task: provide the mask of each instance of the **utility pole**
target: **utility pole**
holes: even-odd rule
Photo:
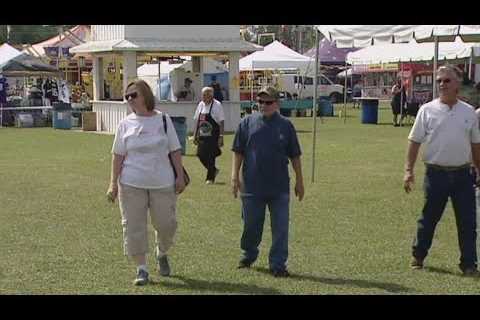
[[[303,36],[303,26],[298,26],[298,31],[299,47],[298,52],[302,54],[303,54],[303,42],[302,44]]]

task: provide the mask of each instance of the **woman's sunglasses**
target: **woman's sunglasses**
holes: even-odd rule
[[[268,106],[272,105],[275,101],[270,101],[258,100],[259,105],[260,104],[264,104]]]
[[[125,100],[127,100],[128,102],[129,98],[130,98],[134,99],[137,98],[138,94],[137,92],[133,92],[129,94],[126,94],[125,96]]]

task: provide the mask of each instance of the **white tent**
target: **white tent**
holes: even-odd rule
[[[315,25],[316,30],[322,33],[330,41],[336,41],[337,48],[356,47],[367,47],[372,45],[385,44],[399,42],[410,42],[413,38],[420,42],[435,42],[434,50],[434,77],[436,70],[438,55],[439,42],[455,41],[456,36],[460,36],[464,42],[480,42],[480,25]],[[316,128],[316,117],[313,117],[313,150],[312,173],[312,182],[314,181]],[[318,45],[317,43],[315,61],[315,65],[318,65]],[[318,92],[314,91],[314,99],[316,102]],[[433,80],[433,91],[435,96],[435,86],[436,82]],[[318,43],[318,32],[316,32],[316,39]],[[319,72],[317,66],[315,73]]]
[[[200,84],[199,74],[192,73],[192,61],[187,61],[177,64],[171,64],[167,61],[161,61],[160,67],[161,77],[161,87],[159,87],[158,82],[159,67],[158,63],[150,64],[145,64],[137,68],[137,76],[141,79],[145,80],[154,90],[155,95],[158,99],[176,101],[176,98],[174,94],[183,84],[186,77],[190,78],[193,82],[192,86],[195,92],[200,91]],[[220,62],[214,59],[208,58],[204,59],[203,72],[205,74],[215,74],[228,72],[228,68]]]
[[[262,70],[267,69],[299,69],[304,72],[313,67],[314,59],[300,54],[277,41],[275,41],[264,47],[264,51],[257,51],[240,59],[239,64],[240,71]]]
[[[317,29],[331,41],[335,41],[338,48],[355,47],[365,47],[373,45],[401,42],[408,42],[415,38],[419,42],[434,42],[436,38],[440,42],[448,42],[454,41],[457,36],[460,36],[464,42],[480,42],[480,25],[316,25]]]
[[[6,43],[4,43],[4,44],[0,46],[0,65],[2,65],[10,60],[15,57],[20,55],[22,52],[14,48],[8,44]]]
[[[370,46],[348,54],[346,60],[350,64],[363,65],[385,63],[408,62],[418,62],[433,61],[434,57],[434,43],[418,43],[413,40],[409,43],[393,43],[380,45]],[[473,56],[480,56],[480,47],[470,44],[464,43],[459,38],[454,42],[439,43],[439,49],[438,60],[445,60],[466,59],[471,57],[473,49]]]

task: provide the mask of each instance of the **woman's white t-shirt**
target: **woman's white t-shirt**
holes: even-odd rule
[[[130,114],[119,123],[116,133],[112,149],[112,153],[125,156],[119,180],[121,184],[127,185],[139,188],[152,189],[161,189],[171,187],[175,184],[174,172],[169,160],[168,154],[181,148],[176,132],[170,117],[166,115],[167,130],[168,138],[165,133],[162,116],[161,112],[156,111],[157,114],[153,116],[139,116],[134,113]]]

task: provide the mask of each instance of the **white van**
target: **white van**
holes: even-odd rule
[[[292,96],[296,96],[299,99],[313,98],[314,90],[313,81],[313,77],[305,76],[300,76],[297,74],[277,74],[276,76],[278,84],[282,91],[289,92]],[[329,79],[323,75],[319,75],[318,78],[318,90],[317,92],[318,96],[329,96],[333,104],[343,100],[344,86],[335,84]]]

